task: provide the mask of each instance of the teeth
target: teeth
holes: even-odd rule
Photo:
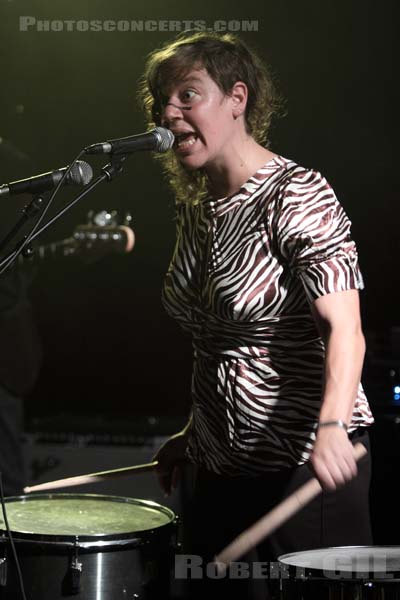
[[[187,137],[183,139],[179,139],[177,143],[178,148],[184,149],[185,148],[192,146],[195,142],[197,138],[194,134],[192,134]]]

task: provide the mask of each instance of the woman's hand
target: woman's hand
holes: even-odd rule
[[[156,468],[156,473],[161,487],[167,495],[170,495],[172,490],[176,488],[178,482],[180,477],[180,468],[185,459],[185,453],[187,445],[188,436],[185,430],[172,436],[162,445],[154,456],[152,460],[157,460],[158,464]]]
[[[357,475],[357,468],[353,446],[347,435],[346,431],[339,427],[331,426],[333,427],[323,427],[318,430],[317,436],[313,451],[311,455],[311,463],[315,473],[323,489],[330,490],[334,490],[343,485]]]

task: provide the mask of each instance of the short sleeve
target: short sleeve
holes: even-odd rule
[[[281,194],[275,225],[277,234],[278,251],[295,276],[301,280],[308,298],[311,302],[323,295],[352,289],[363,289],[364,285],[359,266],[356,246],[351,237],[351,223],[337,199],[333,190],[324,177],[318,172],[301,168],[292,173]]]

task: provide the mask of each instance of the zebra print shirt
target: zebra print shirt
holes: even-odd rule
[[[208,199],[196,204],[182,204],[177,207],[177,245],[165,280],[163,299],[166,310],[193,336],[194,362],[192,381],[193,416],[188,452],[191,460],[209,470],[226,475],[251,475],[301,464],[307,461],[314,441],[321,400],[324,360],[324,347],[310,309],[312,301],[324,294],[363,287],[355,245],[350,236],[350,222],[328,183],[320,173],[306,169],[278,155],[247,181],[235,195],[217,200]],[[360,383],[350,430],[373,423],[369,406]]]

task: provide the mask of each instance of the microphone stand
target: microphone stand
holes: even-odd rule
[[[22,210],[22,215],[15,225],[13,226],[11,230],[0,243],[0,251],[7,247],[9,243],[15,236],[25,223],[39,213],[44,201],[44,196],[35,194],[32,199]]]
[[[100,183],[105,180],[109,182],[113,180],[122,170],[122,164],[126,159],[126,155],[122,155],[114,156],[112,153],[109,163],[101,169],[103,173],[96,179],[85,187],[82,193],[78,195],[43,225],[29,240],[28,246],[26,242],[29,236],[26,236],[16,244],[15,248],[0,261],[0,274],[2,274],[15,260],[21,252],[28,257],[32,255],[31,243],[41,234],[81,199],[85,196]],[[0,245],[0,250],[13,238],[25,222],[36,214],[40,209],[43,203],[43,198],[40,196],[34,198],[31,203],[23,209],[24,214],[12,229]]]

